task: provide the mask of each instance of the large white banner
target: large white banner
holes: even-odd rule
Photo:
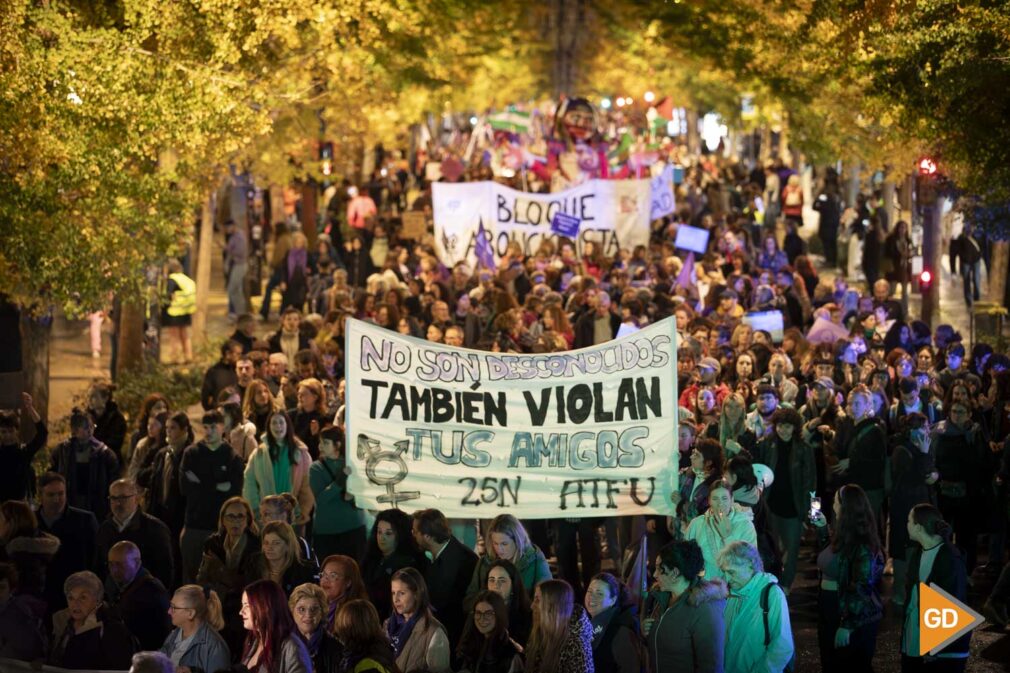
[[[449,517],[488,518],[507,512],[521,518],[578,517],[672,513],[671,492],[676,488],[678,457],[675,322],[670,318],[623,338],[583,350],[541,355],[500,354],[452,348],[413,338],[358,320],[349,320],[346,345],[347,389],[346,397],[348,488],[361,508],[439,509]]]
[[[543,240],[558,238],[551,230],[551,222],[558,212],[578,218],[580,226],[576,253],[580,255],[585,241],[592,241],[606,258],[615,256],[619,248],[632,249],[637,245],[648,245],[650,217],[653,206],[650,192],[652,180],[590,180],[583,184],[560,192],[541,194],[518,191],[494,182],[433,183],[433,205],[436,252],[443,264],[451,266],[461,261],[476,264],[475,248],[478,232],[482,224],[497,258],[503,256],[510,241],[519,241],[526,255],[535,254]]]

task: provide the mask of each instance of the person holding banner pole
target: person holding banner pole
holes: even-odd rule
[[[515,565],[527,593],[531,594],[541,581],[553,579],[544,554],[540,548],[533,544],[525,528],[515,517],[509,514],[501,514],[491,521],[485,541],[485,552],[480,558],[466,593],[465,608],[470,609],[477,594],[486,587],[491,566],[498,559],[509,560]]]

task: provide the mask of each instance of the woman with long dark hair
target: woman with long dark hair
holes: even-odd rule
[[[574,594],[570,585],[562,580],[546,580],[536,586],[533,604],[533,626],[527,650],[527,672],[532,673],[586,673],[593,671],[592,644],[592,626],[583,607],[574,603]]]
[[[314,506],[314,498],[309,482],[308,474],[312,460],[304,443],[295,436],[293,422],[285,411],[278,410],[271,414],[264,439],[250,457],[246,466],[242,494],[257,515],[261,499],[266,496],[288,492],[293,494],[299,503],[295,516],[295,526],[300,529],[308,520]]]
[[[816,562],[821,573],[819,605],[818,634],[822,671],[870,670],[883,608],[877,587],[883,570],[882,548],[872,507],[863,489],[854,484],[847,484],[839,490],[834,501],[835,526],[829,538],[826,517],[819,511],[813,520],[823,546]]]
[[[395,573],[391,580],[392,612],[384,623],[385,630],[394,649],[397,667],[405,671],[423,670],[432,673],[446,673],[451,671],[450,662],[451,645],[445,627],[434,617],[426,583],[420,572],[413,568],[404,568]]]
[[[241,662],[250,673],[311,673],[313,669],[311,660],[306,644],[300,637],[287,605],[287,599],[282,589],[275,583],[268,580],[260,580],[248,585],[242,594],[240,612],[247,634]]]
[[[350,672],[373,673],[400,673],[387,636],[381,625],[375,607],[367,600],[356,599],[348,602],[341,607],[334,622],[334,633],[345,648],[338,671],[342,673]]]
[[[129,447],[124,456],[124,464],[132,465],[132,457],[138,443],[148,435],[148,421],[150,417],[165,413],[170,413],[171,407],[169,400],[161,393],[156,392],[148,394],[143,400],[137,418],[136,429],[131,435],[128,446]],[[135,474],[129,476],[135,477]]]
[[[392,575],[402,568],[413,567],[422,570],[427,567],[427,560],[421,553],[411,532],[413,521],[411,516],[400,510],[392,509],[379,512],[368,539],[367,548],[361,567],[362,574],[368,593],[368,597],[380,613],[388,615],[391,609],[390,584]]]
[[[469,615],[456,651],[457,658],[463,670],[475,673],[516,673],[523,669],[522,647],[510,637],[509,631],[508,608],[500,595],[493,591],[482,591],[477,595],[475,604]]]
[[[501,596],[506,605],[508,612],[508,622],[510,635],[520,646],[525,647],[532,627],[532,609],[530,599],[518,571],[513,563],[506,559],[497,559],[491,564],[487,578],[486,589],[494,592]]]
[[[902,671],[906,673],[914,671],[937,671],[957,673],[964,670],[968,656],[971,636],[970,632],[946,646],[938,658],[927,659],[920,655],[920,583],[935,585],[958,601],[967,602],[967,570],[961,553],[951,541],[952,530],[937,508],[930,504],[921,504],[914,507],[908,515],[907,526],[909,537],[914,544],[908,560],[908,573],[904,589],[905,614],[901,639]]]

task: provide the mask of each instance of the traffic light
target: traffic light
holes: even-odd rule
[[[931,290],[933,281],[933,273],[928,269],[923,269],[919,276],[919,287],[920,293],[925,294]]]
[[[938,168],[936,159],[929,156],[923,156],[918,161],[918,171],[919,175],[928,176],[936,175]]]

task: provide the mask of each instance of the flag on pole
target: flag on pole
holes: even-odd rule
[[[682,266],[680,273],[677,279],[677,284],[686,289],[694,286],[695,282],[694,268],[695,264],[694,257],[694,251],[688,253],[688,256]]]
[[[531,120],[531,116],[528,112],[510,111],[493,114],[488,116],[487,120],[492,129],[502,131],[520,134],[528,134],[530,130]]]
[[[478,264],[492,270],[495,268],[494,253],[487,234],[483,224],[483,219],[481,217],[476,235],[475,252],[478,260]]]
[[[639,549],[632,566],[628,574],[626,584],[629,589],[633,592],[638,602],[640,616],[644,617],[643,608],[645,599],[648,593],[649,583],[648,560],[648,551],[647,534],[642,534],[640,542]]]

